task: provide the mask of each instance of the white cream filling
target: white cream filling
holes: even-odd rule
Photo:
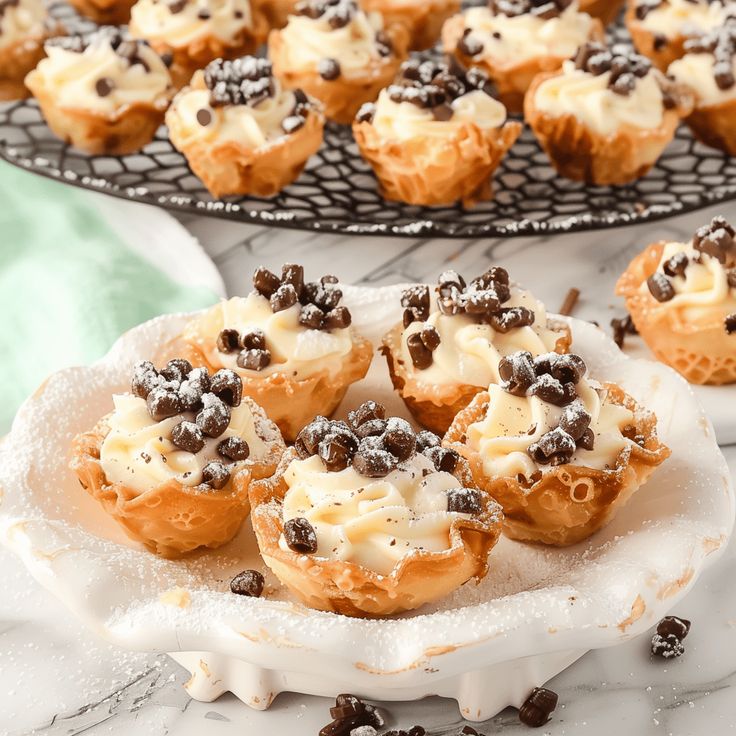
[[[698,107],[710,106],[736,99],[736,85],[726,89],[719,88],[715,80],[714,71],[715,57],[709,53],[690,53],[672,63],[668,68],[668,72],[676,81],[689,87],[694,93],[698,103]],[[732,64],[734,75],[736,75],[736,58],[734,58]]]
[[[402,141],[421,136],[446,137],[453,134],[460,125],[472,123],[485,130],[501,127],[506,120],[507,113],[502,103],[481,91],[475,90],[455,99],[452,103],[453,114],[450,120],[440,121],[435,119],[431,110],[422,108],[408,102],[396,103],[390,99],[387,90],[382,90],[378,98],[372,125],[376,132],[385,139]]]
[[[329,24],[325,16],[314,19],[304,16],[290,15],[287,26],[281,31],[284,53],[283,63],[287,69],[302,70],[318,63],[320,59],[329,58],[337,60],[340,66],[342,77],[362,76],[377,62],[382,60],[376,42],[376,33],[383,28],[383,21],[378,13],[366,13],[359,11],[345,27],[333,29]]]
[[[562,72],[546,80],[537,88],[534,99],[537,109],[555,117],[571,114],[590,129],[602,135],[610,135],[616,132],[623,124],[645,130],[655,129],[661,125],[664,117],[663,94],[658,82],[656,69],[651,71],[644,77],[637,79],[635,89],[628,95],[620,95],[609,89],[608,84],[610,76],[609,72],[597,76],[575,68],[575,62],[568,60],[563,65]]]
[[[184,47],[196,41],[213,37],[225,42],[232,42],[244,28],[251,28],[253,24],[252,8],[249,0],[188,0],[182,10],[177,13],[170,12],[168,5],[161,0],[138,0],[131,10],[131,27],[146,40],[163,42],[174,48]],[[210,16],[204,19],[199,17],[200,11],[207,11]]]
[[[229,464],[228,460],[217,454],[217,445],[226,438],[233,436],[243,439],[248,443],[250,450],[249,459],[258,459],[265,455],[265,445],[257,433],[254,418],[247,404],[243,403],[231,409],[231,421],[224,433],[218,438],[206,438],[205,446],[200,452],[193,454],[179,449],[170,441],[171,429],[182,421],[182,415],[155,422],[148,413],[145,400],[130,394],[113,395],[114,410],[108,421],[110,430],[102,444],[100,456],[101,466],[109,483],[121,483],[134,490],[143,493],[169,481],[177,481],[185,486],[196,486],[202,482],[202,470],[208,462],[215,461]],[[191,413],[183,417],[188,421],[193,421]]]
[[[233,141],[249,148],[256,149],[280,139],[287,135],[282,126],[283,120],[292,114],[297,101],[293,92],[282,89],[276,81],[276,96],[267,98],[255,106],[249,105],[229,105],[213,107],[210,104],[210,92],[197,80],[201,78],[201,72],[197,72],[192,87],[186,88],[176,96],[167,115],[175,115],[179,118],[181,130],[185,140],[203,140],[218,143]],[[210,112],[208,125],[202,125],[198,118],[198,113],[202,110]]]
[[[45,21],[47,17],[47,11],[43,0],[20,0],[19,5],[6,7],[0,15],[0,50],[21,41],[32,38],[41,38],[45,31]]]
[[[139,55],[146,63],[148,71],[140,64],[130,65],[128,61],[115,53],[107,39],[100,38],[96,40],[81,53],[50,45],[46,46],[47,57],[38,64],[36,72],[43,81],[45,87],[54,93],[55,102],[61,107],[78,108],[109,115],[115,114],[128,105],[136,103],[146,103],[154,105],[166,105],[171,79],[168,70],[162,60],[150,47],[140,46]],[[110,93],[105,96],[99,95],[95,87],[102,78],[112,82]]]
[[[485,418],[468,426],[467,437],[468,446],[480,454],[485,474],[489,477],[516,478],[519,474],[529,479],[536,471],[550,469],[550,465],[539,465],[528,455],[527,448],[558,425],[563,408],[545,402],[536,397],[519,397],[509,394],[496,384],[488,387],[490,399]],[[625,426],[633,424],[634,415],[630,410],[606,401],[605,392],[593,382],[583,379],[577,384],[578,395],[591,417],[590,427],[595,435],[594,450],[578,449],[570,460],[572,464],[600,470],[614,465],[622,449],[632,442],[620,433]]]
[[[510,299],[502,307],[525,307],[536,313],[533,325],[513,329],[506,333],[497,332],[490,325],[482,324],[465,315],[447,316],[439,311],[433,297],[433,310],[426,322],[414,322],[405,329],[401,337],[401,358],[407,371],[411,372],[415,381],[431,385],[462,384],[484,387],[499,381],[498,364],[502,357],[524,349],[534,355],[553,352],[561,333],[548,328],[546,308],[531,293],[513,286]],[[440,344],[432,354],[432,363],[427,369],[421,370],[414,368],[407,346],[407,337],[413,333],[421,331],[426,324],[433,326],[440,334]]]
[[[514,64],[537,57],[553,57],[568,58],[574,55],[577,49],[590,38],[593,28],[593,20],[588,14],[579,12],[579,4],[576,0],[558,16],[547,20],[528,14],[511,17],[501,14],[495,15],[487,6],[473,7],[464,12],[465,28],[471,29],[470,38],[483,44],[483,51],[474,59],[487,59],[495,63]]]
[[[372,479],[359,475],[351,466],[339,472],[327,472],[318,456],[292,461],[285,472],[284,479],[289,488],[283,500],[283,519],[306,518],[315,530],[318,543],[316,556],[355,563],[382,575],[390,574],[397,562],[407,555],[419,550],[436,553],[450,549],[450,527],[455,518],[470,518],[467,514],[448,512],[446,490],[460,486],[457,479],[449,473],[435,471],[433,463],[422,455],[418,454],[382,479]],[[283,550],[289,550],[282,534],[279,544]]]
[[[736,3],[732,0],[715,0],[711,2],[707,0],[699,0],[695,2],[688,0],[665,0],[661,5],[649,12],[643,20],[637,22],[643,27],[652,32],[672,38],[682,35],[698,35],[721,26],[729,14],[736,15]]]

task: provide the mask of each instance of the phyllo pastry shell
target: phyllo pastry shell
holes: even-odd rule
[[[476,394],[500,380],[497,366],[503,356],[523,349],[532,353],[567,352],[571,340],[569,328],[564,322],[548,318],[544,305],[528,292],[511,282],[504,268],[494,267],[468,284],[455,271],[447,271],[440,275],[436,291],[425,285],[416,285],[403,293],[401,303],[404,308],[403,320],[384,337],[382,351],[386,357],[393,384],[416,420],[425,427],[440,434],[446,431],[457,414],[469,404]]]
[[[318,282],[305,283],[303,267],[286,263],[280,277],[263,267],[258,268],[253,277],[254,290],[246,297],[236,297],[220,303],[193,319],[177,342],[177,350],[185,355],[196,365],[205,365],[211,370],[226,368],[236,371],[242,380],[244,393],[253,398],[279,427],[288,441],[293,441],[301,429],[318,414],[330,415],[338,406],[350,385],[366,376],[374,352],[370,342],[358,335],[351,326],[352,314],[341,302],[342,293],[334,276],[325,276]]]
[[[581,11],[601,20],[605,26],[612,23],[618,16],[626,1],[627,0],[580,0],[580,7]]]
[[[362,156],[373,168],[385,198],[410,204],[430,206],[451,204],[460,201],[467,207],[492,196],[491,177],[521,132],[521,123],[507,120],[506,109],[493,95],[493,90],[485,73],[478,69],[465,71],[452,64],[427,60],[413,59],[404,63],[396,82],[380,93],[377,103],[363,105],[352,128]]]
[[[287,88],[301,89],[323,103],[326,117],[340,124],[350,124],[361,106],[376,99],[380,91],[392,81],[406,56],[407,34],[403,26],[395,25],[384,28],[381,15],[364,13],[355,0],[341,0],[333,3],[326,0],[308,0],[298,6],[298,14],[291,16],[284,30],[273,30],[269,37],[269,57],[273,62],[275,74]]]
[[[290,91],[282,89],[267,60],[244,57],[233,61],[216,60],[194,76],[192,83],[176,96],[166,116],[170,139],[176,148],[184,154],[192,170],[203,182],[214,197],[249,194],[264,197],[272,196],[299,177],[309,158],[320,148],[323,139],[324,117],[318,104],[298,90]]]
[[[502,517],[499,506],[488,494],[473,487],[467,469],[454,452],[441,448],[439,438],[426,431],[415,435],[408,422],[397,417],[386,419],[383,406],[368,401],[349,415],[349,422],[332,422],[320,416],[301,432],[294,447],[286,452],[274,477],[251,486],[252,520],[262,557],[279,579],[309,607],[355,616],[383,616],[414,609],[446,595],[473,578],[480,580],[488,570],[488,554],[499,538]]]
[[[131,9],[137,0],[69,0],[69,4],[73,7],[82,15],[100,25],[125,25],[129,23],[131,15]]]
[[[484,70],[497,88],[499,98],[508,110],[515,113],[522,113],[524,97],[534,78],[538,73],[558,71],[565,60],[573,56],[581,45],[592,40],[603,40],[604,34],[601,22],[580,11],[577,0],[555,0],[543,15],[537,13],[538,8],[530,4],[512,4],[502,0],[493,0],[486,6],[471,7],[446,22],[442,33],[444,52],[454,56],[466,67],[478,67]]]
[[[279,29],[284,27],[288,21],[288,17],[296,12],[296,7],[300,0],[258,0],[258,4],[267,21],[268,27],[272,29]]]
[[[503,359],[501,368],[505,382],[477,395],[468,407],[458,415],[443,440],[443,446],[455,450],[469,463],[475,484],[497,500],[504,510],[504,533],[511,538],[560,546],[578,543],[603,527],[668,456],[670,451],[656,438],[656,419],[615,384],[598,384],[584,377],[585,365],[580,356],[552,354],[535,358],[524,352]]]
[[[194,369],[186,360],[172,359],[159,373],[149,361],[135,365],[130,393],[113,397],[115,408],[90,431],[74,438],[70,467],[76,472],[82,485],[124,529],[127,535],[163,557],[176,557],[200,547],[218,547],[228,542],[237,532],[250,511],[248,492],[251,481],[272,475],[285,448],[279,430],[253,401],[243,396],[239,377],[231,371],[219,371],[212,376],[203,368]]]
[[[673,138],[680,120],[691,112],[693,101],[690,93],[666,79],[645,57],[627,54],[625,49],[614,48],[610,51],[598,44],[590,43],[582,47],[574,60],[565,61],[561,72],[538,75],[525,98],[525,117],[556,170],[564,177],[594,185],[623,185],[644,176],[652,167]]]
[[[410,41],[410,48],[414,50],[425,50],[431,48],[438,41],[442,27],[445,21],[460,10],[460,0],[361,0],[361,5],[367,12],[379,12],[383,17],[388,25],[399,24],[408,30]]]
[[[652,244],[634,258],[618,281],[616,293],[623,296],[637,330],[658,359],[674,368],[692,383],[718,385],[736,382],[736,231],[721,217],[716,217],[710,224],[699,229],[689,243],[661,242]]]
[[[136,152],[151,141],[161,123],[174,91],[166,64],[146,43],[129,39],[125,32],[113,27],[103,27],[90,34],[55,38],[46,42],[45,48],[47,55],[26,78],[26,84],[38,101],[46,122],[55,135],[86,153],[100,155],[121,155]]]

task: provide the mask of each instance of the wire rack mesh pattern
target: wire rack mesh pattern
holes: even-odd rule
[[[468,210],[459,205],[435,208],[418,207],[383,200],[370,167],[360,157],[349,128],[328,124],[324,144],[308,165],[301,177],[273,198],[240,197],[215,200],[190,171],[183,156],[174,149],[162,127],[154,141],[138,154],[117,157],[84,155],[54,137],[46,125],[34,100],[0,105],[0,157],[17,166],[74,185],[183,212],[206,214],[246,222],[328,232],[469,238],[487,236],[507,236],[604,228],[655,220],[736,198],[736,160],[696,142],[684,124],[656,166],[646,177],[626,187],[593,187],[561,178],[550,165],[530,130],[526,128],[497,171],[494,184],[495,198]],[[66,5],[54,5],[54,14],[70,28],[85,26]],[[620,24],[614,27],[612,41],[626,42],[625,31]]]

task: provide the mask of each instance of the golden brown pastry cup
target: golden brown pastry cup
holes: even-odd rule
[[[0,102],[27,98],[32,95],[25,83],[26,77],[46,55],[44,49],[44,41],[52,35],[60,35],[63,29],[59,27],[41,35],[20,40],[0,50]]]
[[[706,145],[723,151],[731,156],[736,156],[736,98],[712,105],[696,106],[686,121],[696,138]]]
[[[361,0],[361,5],[367,12],[379,12],[383,17],[387,25],[396,23],[403,26],[409,32],[409,48],[413,50],[424,50],[433,46],[439,39],[442,26],[447,19],[459,11],[461,6],[460,0],[419,0],[397,3],[393,0]]]
[[[502,515],[498,504],[481,490],[483,511],[470,519],[454,519],[450,531],[450,549],[437,553],[418,551],[401,559],[388,576],[383,576],[355,563],[300,554],[280,548],[279,541],[283,531],[283,500],[288,490],[283,476],[291,461],[297,458],[297,452],[291,447],[284,455],[274,477],[252,484],[250,492],[252,522],[262,557],[274,574],[309,608],[358,617],[380,617],[415,609],[429,602],[443,597],[473,578],[478,581],[486,575],[488,568],[488,556],[500,536]],[[456,474],[463,486],[473,485],[469,474],[462,461]]]
[[[672,367],[691,383],[717,385],[736,383],[736,335],[729,335],[725,330],[724,320],[731,310],[724,305],[701,306],[696,310],[692,307],[680,309],[668,302],[659,303],[648,291],[639,289],[657,269],[665,246],[665,242],[657,242],[650,245],[633,259],[617,282],[616,293],[625,298],[626,306],[639,333],[658,360]]]
[[[457,126],[451,135],[440,137],[422,135],[401,141],[386,140],[380,136],[370,122],[354,122],[353,133],[362,156],[373,168],[385,198],[414,205],[432,206],[449,205],[461,201],[466,208],[492,197],[491,178],[504,156],[521,133],[522,125],[515,121],[507,121],[501,127],[485,130],[472,123],[463,123]]]
[[[189,138],[173,106],[165,116],[171,142],[186,158],[191,169],[202,181],[213,196],[217,198],[230,195],[252,195],[270,198],[299,177],[310,157],[320,149],[323,140],[324,118],[319,110],[310,110],[304,125],[297,130],[267,145],[254,149],[235,141],[220,142],[197,138]],[[193,80],[192,89],[204,88],[203,78],[198,74]]]
[[[90,19],[99,25],[125,25],[129,23],[131,14],[131,9],[137,0],[69,0],[69,3],[82,15]]]
[[[295,14],[295,6],[299,0],[259,0],[258,5],[260,11],[266,19],[270,29],[281,29],[287,24],[289,15]]]
[[[402,359],[401,340],[404,328],[402,324],[398,324],[384,336],[381,351],[386,358],[392,383],[414,418],[419,424],[441,436],[447,431],[458,413],[466,407],[479,392],[483,391],[485,387],[466,384],[429,384],[417,380],[418,373],[405,365]],[[562,353],[568,352],[571,341],[571,332],[565,323],[555,323],[554,329],[559,329],[560,335],[555,346],[555,352]]]
[[[294,68],[287,66],[288,53],[280,31],[274,29],[269,36],[269,57],[273,64],[274,73],[287,89],[300,89],[323,103],[326,117],[340,124],[347,125],[351,124],[361,106],[366,103],[375,101],[380,91],[392,82],[407,54],[408,37],[405,29],[397,24],[386,28],[387,35],[391,38],[394,50],[391,55],[375,62],[359,76],[346,77],[342,75],[336,79],[329,81],[322,78],[318,72],[316,64]],[[325,50],[327,56],[330,50]]]
[[[538,73],[555,72],[561,69],[568,56],[542,56],[521,60],[516,63],[496,63],[493,59],[471,57],[464,54],[456,47],[463,35],[466,23],[461,13],[447,20],[442,30],[442,40],[445,53],[452,55],[466,68],[476,67],[485,71],[495,84],[499,98],[506,108],[513,113],[522,113],[525,95]],[[595,20],[588,40],[604,41],[605,36],[601,21]]]
[[[251,482],[273,474],[286,447],[276,427],[252,400],[244,398],[256,420],[256,429],[267,448],[263,458],[241,462],[227,485],[221,490],[198,491],[173,479],[141,493],[121,483],[109,483],[101,464],[100,455],[102,444],[109,431],[108,417],[104,417],[91,431],[79,435],[73,440],[70,467],[77,475],[81,484],[123,528],[127,535],[163,557],[175,558],[200,547],[216,548],[226,543],[235,536],[250,511],[248,492]]]
[[[665,73],[671,63],[680,58],[686,53],[684,46],[689,37],[682,35],[674,37],[666,37],[659,35],[644,27],[636,17],[636,3],[632,1],[628,7],[625,18],[627,27],[637,51],[651,60],[656,67]]]
[[[157,130],[163,122],[169,98],[164,96],[155,104],[140,102],[126,105],[110,115],[82,108],[63,107],[58,104],[55,91],[48,88],[42,76],[35,69],[25,79],[26,84],[38,102],[48,126],[56,136],[80,150],[93,155],[123,155],[136,152],[152,141]]]
[[[572,114],[552,116],[537,109],[535,101],[536,91],[542,83],[557,75],[550,73],[537,76],[531,86],[525,100],[525,118],[554,167],[562,176],[594,185],[622,185],[643,177],[655,164],[666,147],[672,140],[681,118],[689,114],[692,109],[692,97],[681,91],[681,102],[678,108],[665,110],[661,124],[657,128],[646,130],[624,124],[612,135],[603,135],[592,130]]]
[[[601,20],[604,25],[610,24],[618,17],[619,13],[624,5],[625,0],[581,0],[580,5],[580,10],[592,16]]]
[[[669,449],[658,440],[656,433],[656,417],[650,413],[641,413],[636,402],[615,384],[603,384],[608,391],[608,400],[635,412],[634,434],[643,436],[643,442],[621,452],[611,470],[598,470],[570,464],[566,464],[544,470],[542,478],[528,485],[522,485],[517,478],[498,477],[490,478],[485,474],[481,455],[467,445],[467,430],[470,425],[484,418],[491,398],[487,392],[479,393],[456,418],[443,440],[443,445],[457,451],[469,464],[474,482],[500,503],[504,512],[504,532],[509,538],[558,546],[567,546],[584,540],[607,524],[632,495],[670,454]]]

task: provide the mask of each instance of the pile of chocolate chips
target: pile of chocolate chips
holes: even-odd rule
[[[527,351],[520,351],[500,359],[499,370],[503,389],[514,396],[535,396],[545,402],[564,407],[557,427],[547,432],[528,447],[527,452],[536,463],[542,465],[559,465],[568,462],[578,448],[593,450],[595,435],[590,427],[591,417],[578,397],[576,385],[585,375],[586,365],[579,355],[550,353],[534,357]]]
[[[461,314],[491,326],[497,332],[506,333],[513,329],[533,325],[535,318],[534,312],[525,307],[503,307],[511,295],[509,276],[506,270],[500,267],[492,267],[468,284],[457,272],[450,270],[443,272],[438,279],[437,292],[437,306],[444,315],[453,316]],[[440,336],[432,326],[426,325],[421,331],[411,334],[407,339],[407,346],[415,368],[422,370],[432,365],[432,353],[440,345]],[[426,321],[430,314],[430,291],[427,285],[416,285],[404,291],[400,303],[404,307],[403,322],[405,327],[416,321]]]
[[[420,108],[431,110],[435,119],[441,121],[451,120],[453,113],[451,103],[456,99],[475,90],[480,90],[493,97],[495,90],[487,75],[479,69],[473,68],[466,70],[453,60],[441,61],[416,57],[403,63],[395,82],[387,88],[387,95],[395,103],[408,102]],[[376,109],[374,103],[367,103],[359,110],[356,120],[360,122],[372,122]]]
[[[240,377],[232,370],[222,369],[210,376],[206,368],[193,368],[187,360],[179,358],[170,361],[159,372],[150,361],[139,362],[134,366],[131,384],[132,394],[146,401],[147,412],[156,423],[175,416],[181,416],[181,421],[172,428],[170,440],[178,449],[195,454],[203,448],[207,438],[219,438],[228,428],[231,417],[231,408],[239,406],[242,398],[242,383]],[[229,463],[247,459],[250,451],[246,441],[233,435],[219,442],[216,449],[222,460],[209,462],[203,469],[203,484],[215,489],[222,489],[230,479]]]
[[[364,702],[359,698],[350,694],[342,694],[337,696],[335,706],[330,709],[330,714],[333,720],[319,731],[319,736],[351,736],[356,733],[360,736],[364,736],[377,733],[376,729],[382,728],[384,724],[384,719],[378,710],[373,706]]]
[[[689,633],[691,626],[691,621],[674,616],[666,616],[658,623],[656,631],[651,641],[651,654],[668,659],[679,657],[684,653],[684,647],[682,641]]]
[[[722,27],[718,28],[707,34],[690,39],[685,42],[685,52],[690,53],[710,53],[714,58],[713,72],[716,84],[720,90],[728,90],[736,86],[736,78],[734,74],[734,58],[736,54],[736,18],[730,18]]]
[[[489,5],[492,12],[497,15],[504,15],[509,17],[513,17],[527,14],[544,19],[550,19],[559,16],[568,7],[572,4],[572,0],[490,0]]]
[[[217,59],[208,64],[204,71],[204,83],[210,91],[210,104],[214,107],[229,105],[249,105],[254,107],[275,94],[275,82],[272,71],[272,63],[266,59],[247,56],[232,60]]]
[[[613,46],[610,50],[603,44],[596,42],[588,42],[579,48],[574,58],[576,68],[597,76],[610,72],[608,86],[614,93],[624,96],[628,96],[635,90],[637,79],[645,77],[652,68],[651,61],[645,57],[630,51],[627,47],[620,45]],[[674,106],[674,102],[666,93],[663,97],[666,107]]]

